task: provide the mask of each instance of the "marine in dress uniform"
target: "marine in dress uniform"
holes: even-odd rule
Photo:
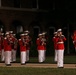
[[[47,41],[46,32],[43,32],[42,35],[42,40],[44,44],[44,48],[45,46],[44,51],[44,60],[45,62],[46,52],[46,47]]]
[[[12,49],[11,42],[9,34],[9,32],[6,32],[5,36],[6,34],[6,36],[3,41],[3,43],[5,54],[5,64],[8,66],[12,65],[11,64],[11,53]]]
[[[55,54],[54,61],[57,62],[57,44],[56,40],[57,36],[57,32],[54,32],[54,35],[53,40],[54,44]]]
[[[72,36],[74,46],[75,50],[76,53],[76,30],[75,30]]]
[[[13,31],[9,31],[9,34],[11,43],[12,49],[11,58],[11,62],[15,61],[14,56],[14,43],[15,39],[13,35]]]
[[[39,39],[38,37],[36,41],[37,45],[38,55],[38,59],[39,63],[40,63],[44,62],[45,54],[46,46],[45,48],[46,43],[44,42],[42,38],[42,34],[37,35],[39,36]]]
[[[4,37],[4,33],[1,33],[1,43],[2,41],[1,46],[1,50],[2,48],[1,53],[1,61],[4,61],[5,57],[4,53],[5,55],[4,50],[3,43]]]
[[[25,35],[26,45],[26,62],[30,61],[29,60],[29,53],[31,42],[31,38],[30,38],[28,33],[23,34]]]
[[[2,33],[0,31],[0,54],[1,56],[2,44]]]
[[[62,29],[59,29],[57,30],[58,36],[56,40],[57,42],[57,51],[58,49],[57,54],[57,67],[59,68],[63,68],[64,67],[63,63],[65,62],[63,62],[64,58],[63,60],[64,56],[64,48],[65,50],[64,45],[64,41],[66,41],[66,39],[64,35],[62,35]]]
[[[27,30],[23,32],[25,33],[23,34],[27,34],[31,33]]]
[[[30,32],[27,30],[25,32],[24,30],[25,38],[27,43],[26,48],[26,62],[30,61],[29,60],[29,52],[31,44],[31,39],[29,35]]]
[[[21,65],[24,65],[26,62],[26,42],[24,36],[24,34],[19,35],[21,36],[21,39],[19,39],[20,51],[21,63]]]
[[[15,62],[16,60],[16,53],[17,51],[18,41],[16,37],[15,38],[16,34],[13,34],[13,45],[12,56],[12,61]]]

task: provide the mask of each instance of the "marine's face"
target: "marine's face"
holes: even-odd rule
[[[46,35],[41,36],[44,38],[45,36]]]
[[[43,36],[39,36],[40,40],[42,37]]]
[[[54,34],[54,36],[57,36],[57,34]]]
[[[21,39],[24,39],[24,36],[21,36]]]
[[[7,38],[9,38],[10,37],[8,33]]]
[[[58,32],[58,36],[62,35],[62,32]]]
[[[10,37],[13,37],[13,34],[10,34]]]
[[[28,35],[24,37],[27,39],[30,37]]]
[[[62,32],[60,32],[60,35],[62,35]]]

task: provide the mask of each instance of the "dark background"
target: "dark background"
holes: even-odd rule
[[[1,0],[2,4],[2,7],[10,7],[11,9],[14,8],[19,9],[20,7],[20,11],[17,11],[15,14],[17,15],[17,13],[20,15],[24,15],[23,19],[26,19],[25,13],[28,13],[32,15],[32,14],[36,14],[36,18],[35,16],[36,21],[33,22],[35,23],[30,24],[30,27],[31,27],[35,25],[40,26],[45,27],[47,33],[48,39],[47,50],[46,55],[47,53],[47,56],[53,55],[54,53],[53,43],[52,39],[54,30],[53,28],[49,29],[46,28],[53,27],[55,28],[55,32],[58,28],[62,28],[63,29],[63,33],[67,39],[67,41],[65,43],[65,53],[66,55],[70,53],[71,54],[76,54],[74,48],[74,46],[72,42],[71,35],[72,35],[74,30],[76,30],[76,2],[75,0],[69,1],[71,0]],[[34,28],[33,32],[34,30],[34,33],[32,39],[33,44],[32,44],[30,52],[30,56],[37,56],[36,42],[35,41],[39,32],[39,29],[38,28]],[[4,21],[0,21],[0,28],[9,29],[8,27],[12,28],[13,27],[7,26],[9,27],[6,26],[10,24],[6,24],[5,27],[2,27],[3,23],[2,22]],[[47,25],[46,26],[42,25],[40,25],[40,22],[44,19],[44,17],[47,23]],[[16,26],[20,24],[21,26],[22,22],[21,23],[18,21],[14,21],[13,25],[16,29]],[[10,13],[9,13],[10,12],[6,10],[8,9],[4,9],[8,12],[8,15],[6,16],[9,16],[7,19],[4,15],[3,15],[6,19],[3,19],[9,22]],[[20,13],[21,11],[21,9],[28,9],[31,11],[27,12],[29,11],[23,11],[22,14]],[[36,9],[36,13],[34,10],[33,13],[30,9]],[[20,32],[18,35],[17,33],[17,38],[19,38]],[[12,9],[11,12],[14,12]],[[1,14],[5,13],[3,12],[1,13],[0,14]],[[41,28],[41,32],[43,31]],[[45,12],[42,11],[47,11]],[[17,17],[19,16],[15,16]],[[32,28],[30,28],[28,28],[30,29]],[[42,12],[39,12],[40,11]],[[13,19],[13,16],[12,17]]]

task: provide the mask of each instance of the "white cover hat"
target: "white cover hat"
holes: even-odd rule
[[[12,34],[13,32],[14,31],[10,31],[8,32]]]
[[[57,32],[61,32],[62,30],[63,29],[58,29]]]
[[[24,34],[20,34],[20,36],[24,36]]]
[[[39,35],[38,33],[38,36],[42,36],[41,32]]]
[[[3,33],[0,35],[4,35],[4,33]]]
[[[27,30],[23,32],[28,33],[30,32]]]
[[[26,36],[29,34],[27,33],[23,34]]]
[[[5,35],[9,35],[9,32],[6,32]]]
[[[57,34],[57,32],[54,32],[54,34]]]
[[[43,32],[42,35],[45,35],[46,33],[47,32]]]

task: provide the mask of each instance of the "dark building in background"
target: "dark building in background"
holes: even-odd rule
[[[14,32],[18,32],[18,30],[21,30],[17,27],[21,27],[22,29],[23,30],[28,29],[33,32],[34,30],[32,29],[37,28],[38,28],[39,33],[41,31],[49,31],[48,29],[52,27],[56,27],[55,16],[55,2],[51,0],[46,0],[48,1],[44,0],[0,0],[0,20],[3,25],[5,28],[5,30],[3,31],[14,30]],[[59,19],[58,22],[59,22],[58,25],[60,24],[60,28],[61,26]]]
[[[72,29],[71,30],[75,29],[75,27],[74,27],[76,23],[75,20],[76,20],[75,16],[76,17],[75,11],[76,12],[75,8],[76,8],[75,4],[76,2],[64,1],[59,2],[55,0],[0,0],[0,22],[5,25],[3,26],[7,29],[4,30],[10,30],[10,27],[15,25],[12,24],[15,24],[16,20],[18,23],[19,21],[22,26],[23,26],[24,30],[30,28],[28,27],[32,27],[30,25],[34,23],[35,24],[33,25],[37,25],[35,23],[37,23],[38,21],[37,27],[38,25],[40,26],[36,28],[40,28],[39,30],[43,31],[47,31],[48,28],[47,27],[51,28],[55,27],[55,29],[60,28],[60,27],[63,28],[68,27],[68,23],[71,28],[72,25]],[[12,30],[14,30],[13,28],[15,27],[12,27]]]
[[[44,9],[39,9],[39,3],[35,0],[6,0],[8,1],[4,0],[0,0],[0,26],[5,27],[4,31],[13,30],[18,33],[18,31],[22,31],[28,29],[33,33],[33,29],[37,27],[38,28],[40,29],[38,30],[43,29],[44,30],[43,26],[45,26],[47,22],[46,19],[46,18],[48,11]]]
[[[76,8],[75,4],[76,2],[71,1],[67,2],[69,1],[64,1],[64,0],[60,2],[59,0],[59,2],[56,0],[0,0],[0,30],[3,30],[4,32],[7,31],[12,30],[16,33],[19,33],[25,31],[23,30],[28,30],[30,31],[32,36],[35,35],[33,36],[37,36],[38,33],[44,31],[46,31],[49,37],[50,36],[52,39],[53,32],[57,30],[58,28],[62,28],[63,30],[63,32],[67,38],[68,41],[67,42],[67,46],[69,49],[69,45],[68,42],[70,37],[72,32],[76,29],[76,11],[75,7]],[[69,51],[68,52],[69,54]]]

